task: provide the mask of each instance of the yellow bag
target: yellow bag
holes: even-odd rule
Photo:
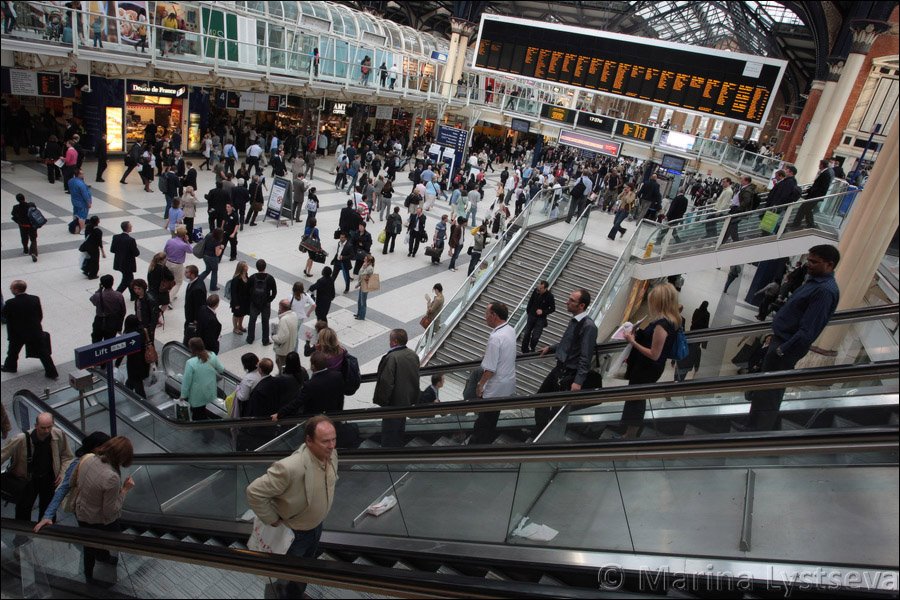
[[[471,229],[471,235],[475,235],[479,232],[480,228],[480,226],[476,226]]]
[[[232,416],[232,410],[235,399],[236,394],[236,390],[227,396],[226,395],[225,401],[226,413],[230,416]]]

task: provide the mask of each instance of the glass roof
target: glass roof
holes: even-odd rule
[[[661,39],[695,45],[725,49],[737,46],[744,51],[759,55],[768,55],[771,51],[771,43],[766,37],[775,24],[804,25],[798,16],[782,4],[768,0],[737,2],[698,2],[665,0],[657,2],[636,1],[632,3],[635,14],[643,18]]]

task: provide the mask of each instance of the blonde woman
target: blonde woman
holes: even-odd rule
[[[249,312],[250,297],[249,272],[249,268],[246,261],[241,261],[237,263],[234,275],[227,285],[230,287],[230,306],[232,314],[233,326],[233,334],[239,334],[246,333],[247,330],[243,327],[243,319]]]
[[[342,369],[344,358],[347,352],[339,343],[337,335],[335,331],[329,327],[324,327],[319,333],[316,345],[316,349],[324,353],[327,360],[327,368],[333,370],[338,370]]]
[[[183,223],[187,230],[190,242],[193,235],[194,221],[196,213],[197,200],[194,188],[190,186],[186,186],[180,199],[181,207],[183,211]]]
[[[358,320],[365,320],[367,305],[367,297],[370,290],[370,279],[374,272],[375,259],[371,254],[367,254],[358,275],[358,281],[355,287],[359,288],[357,307],[357,314],[353,316]]]
[[[682,326],[682,318],[680,313],[678,292],[672,284],[664,283],[651,288],[648,298],[648,319],[649,323],[646,327],[625,333],[624,338],[633,346],[627,363],[626,377],[631,384],[657,383],[665,368],[667,359],[671,358],[673,347],[678,329]],[[626,437],[635,437],[642,426],[647,400],[626,401],[621,422],[627,427]]]

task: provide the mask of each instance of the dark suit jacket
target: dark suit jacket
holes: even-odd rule
[[[424,404],[433,403],[437,401],[437,393],[435,388],[430,384],[426,389],[421,392],[418,399],[417,404]]]
[[[818,198],[824,196],[828,193],[828,189],[834,177],[833,172],[830,168],[828,168],[819,173],[811,186],[808,190],[806,196],[808,198]]]
[[[665,218],[670,221],[674,221],[682,218],[686,212],[688,207],[688,199],[682,194],[678,194],[671,202]]]
[[[299,414],[305,414],[312,415],[324,413],[331,413],[342,411],[344,403],[343,382],[343,376],[339,371],[331,370],[326,370],[313,374],[310,380],[305,383],[301,389],[298,397],[285,405],[278,412],[279,419]]]
[[[190,186],[197,192],[197,172],[196,168],[191,167],[186,173],[183,178],[182,182],[184,187]]]
[[[215,311],[207,306],[203,306],[197,311],[198,335],[203,341],[206,349],[219,354],[219,338],[221,334],[222,326],[218,320]]]
[[[415,352],[404,346],[390,351],[381,358],[377,371],[378,377],[374,394],[373,401],[376,405],[384,407],[395,406],[410,406],[418,401],[420,392],[419,387],[419,358]]]
[[[345,207],[340,211],[339,224],[339,230],[345,233],[348,233],[357,229],[361,218],[358,212],[353,208],[349,207]]]
[[[7,333],[10,341],[23,342],[32,342],[41,340],[42,332],[41,322],[43,317],[41,303],[39,297],[25,293],[14,296],[4,304],[2,314],[7,320]]]
[[[330,303],[335,297],[335,289],[333,280],[329,277],[320,277],[309,289],[310,292],[316,292],[316,301],[317,305],[322,304],[326,302]]]
[[[416,230],[425,232],[426,215],[424,213],[418,216],[414,213],[409,216],[407,224],[407,231],[410,232]],[[417,229],[416,221],[418,217],[419,225]]]
[[[792,203],[800,199],[801,192],[795,177],[787,177],[776,184],[770,192],[767,198],[766,206],[771,207]]]
[[[205,282],[195,278],[195,280],[187,284],[185,294],[185,319],[186,323],[196,321],[200,310],[206,304],[207,290]]]
[[[110,251],[114,256],[113,269],[125,273],[132,273],[136,272],[136,257],[140,255],[136,240],[128,234],[123,232],[112,236]]]

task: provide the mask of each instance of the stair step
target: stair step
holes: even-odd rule
[[[861,427],[861,425],[848,419],[838,416],[833,417],[832,427],[837,428],[857,428]]]
[[[181,541],[189,543],[200,543],[199,539],[196,537],[192,535],[188,535],[182,538],[181,537]]]
[[[204,543],[204,545],[212,546],[217,547],[225,547],[225,544],[219,540],[215,538],[208,538]]]
[[[446,436],[442,436],[436,440],[431,446],[454,446],[458,444],[453,439]]]
[[[447,565],[441,565],[436,571],[437,574],[456,576],[462,575],[462,573],[451,567]]]
[[[317,558],[319,560],[328,561],[341,562],[339,558],[336,557],[327,551],[323,551]]]
[[[392,568],[402,570],[413,571],[418,570],[406,562],[401,560],[395,563]]]
[[[379,566],[376,563],[366,557],[360,556],[355,559],[352,563],[358,565]]]
[[[486,573],[484,577],[485,579],[501,581],[509,581],[510,578],[492,569]]]
[[[176,541],[180,541],[182,539],[177,536],[169,532],[167,532],[160,537],[160,539]]]
[[[411,440],[404,445],[409,448],[418,447],[424,447],[432,445],[428,441],[420,437],[416,437]]]

